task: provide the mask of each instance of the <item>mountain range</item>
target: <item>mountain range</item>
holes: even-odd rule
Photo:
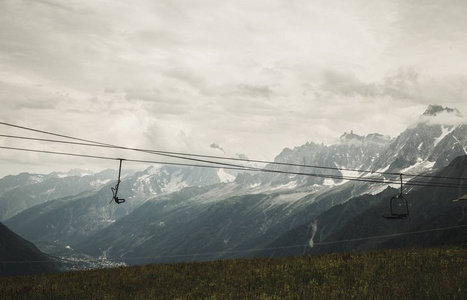
[[[105,260],[120,261],[131,264],[261,256],[273,256],[420,245],[426,246],[447,243],[465,243],[464,203],[450,202],[467,193],[466,182],[452,181],[458,188],[442,188],[433,186],[445,182],[440,178],[430,186],[430,177],[415,177],[410,175],[419,175],[463,178],[467,177],[467,126],[459,111],[431,104],[415,123],[394,139],[377,133],[361,136],[352,132],[343,134],[334,145],[310,143],[291,149],[284,149],[272,163],[264,166],[269,172],[242,172],[223,169],[165,166],[151,167],[125,177],[120,184],[119,196],[127,200],[124,204],[109,203],[112,198],[111,188],[116,184],[116,170],[107,170],[97,174],[81,176],[69,176],[22,174],[0,179],[0,216],[6,225],[21,236],[37,244],[39,248],[55,255],[67,255],[81,253]],[[404,174],[404,182],[411,180],[419,185],[403,185],[403,192],[410,201],[410,221],[388,221],[381,216],[388,211],[390,198],[399,193],[399,173]],[[453,228],[445,231],[435,229],[446,227]],[[347,243],[337,243],[343,240],[355,240]],[[425,236],[413,232],[424,231]]]

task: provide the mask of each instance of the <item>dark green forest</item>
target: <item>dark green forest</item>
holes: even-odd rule
[[[31,276],[0,278],[0,294],[3,299],[464,299],[467,292],[467,247],[450,247],[448,248],[417,248],[336,254],[314,255],[280,258],[246,259],[136,266]]]

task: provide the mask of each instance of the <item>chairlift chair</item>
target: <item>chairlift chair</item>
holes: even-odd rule
[[[407,200],[402,195],[398,195],[393,197],[392,197],[390,201],[390,213],[391,214],[387,215],[382,216],[387,219],[405,219],[409,218],[409,206]]]
[[[388,215],[383,215],[384,218],[389,219],[395,220],[397,219],[401,220],[402,219],[409,219],[410,221],[409,208],[409,204],[407,200],[403,195],[403,191],[402,174],[400,174],[400,182],[401,186],[399,194],[391,198],[390,203],[390,214]]]

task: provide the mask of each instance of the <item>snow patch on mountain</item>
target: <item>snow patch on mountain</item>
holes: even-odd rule
[[[311,193],[304,192],[300,192],[298,193],[290,193],[278,195],[278,196],[273,198],[270,203],[272,204],[270,205],[278,205],[290,203],[295,202],[300,199],[310,194]]]
[[[111,179],[108,179],[104,180],[95,180],[90,182],[90,185],[94,188],[98,188],[103,186],[107,184],[111,181]]]
[[[248,187],[252,188],[255,188],[260,186],[262,184],[259,182],[252,184]]]
[[[95,175],[95,173],[89,170],[76,169],[72,169],[67,172],[53,172],[48,176],[59,178],[74,177],[72,176],[81,177],[90,176]]]
[[[432,169],[435,163],[436,162],[426,161],[422,161],[420,158],[419,161],[413,165],[399,171],[400,173],[405,174],[405,173],[412,174],[410,173],[414,174],[423,173]]]
[[[235,181],[235,176],[228,173],[223,169],[222,168],[217,171],[217,176],[218,176],[220,181],[224,183],[227,183]]]
[[[155,166],[151,166],[147,168],[147,169],[143,172],[148,174],[151,175],[160,174],[161,171],[163,167],[163,165],[157,165]]]
[[[153,175],[160,175],[162,171],[162,166],[156,166],[158,167],[150,166],[142,172],[140,174],[137,178],[138,181],[147,182],[148,178],[153,177]]]
[[[461,142],[460,142],[458,138],[456,138],[453,134],[452,136],[462,148],[463,149],[465,154],[467,155],[467,146],[463,146]],[[454,146],[453,147],[454,149]]]
[[[291,181],[286,184],[281,185],[269,188],[271,189],[269,190],[274,190],[291,189],[296,188],[298,184],[297,181]]]
[[[33,175],[29,177],[29,181],[33,183],[40,183],[45,179],[41,176],[39,175]]]
[[[334,186],[338,184],[333,180],[335,179],[329,178],[325,178],[323,182],[323,185],[326,186]]]
[[[385,184],[377,184],[379,185],[374,185],[370,187],[367,191],[368,194],[372,195],[376,195],[382,192],[390,186],[391,185]]]
[[[42,193],[44,195],[49,195],[55,191],[55,188],[53,188],[48,190],[47,190]]]
[[[171,178],[161,189],[163,193],[169,193],[177,191],[188,186],[186,182],[182,180],[184,179],[181,170],[178,170],[178,171],[172,174],[171,173]]]
[[[345,167],[337,166],[343,177],[347,178],[364,177],[372,176],[372,174],[370,173],[360,172],[349,170],[345,170]],[[348,180],[350,179],[344,179],[334,184],[335,186],[344,184],[350,181]],[[362,168],[362,166],[361,165],[358,169]]]
[[[376,195],[382,192],[388,188],[390,187],[396,189],[400,190],[400,184],[396,183],[392,183],[388,184],[374,184],[369,187],[366,192],[368,194],[372,195]]]
[[[385,166],[387,167],[383,167],[375,171],[376,173],[380,173],[385,172],[390,168],[390,165]]]
[[[453,126],[444,126],[443,124],[442,128],[441,126],[442,132],[440,136],[434,140],[434,142],[433,147],[434,147],[449,134],[453,131],[454,131],[455,127]]]

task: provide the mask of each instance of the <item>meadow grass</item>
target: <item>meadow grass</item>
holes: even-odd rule
[[[462,247],[388,250],[354,253],[315,255],[280,258],[244,259],[202,262],[149,265],[60,273],[44,275],[0,278],[0,294],[2,299],[466,299],[467,291],[467,249]]]

